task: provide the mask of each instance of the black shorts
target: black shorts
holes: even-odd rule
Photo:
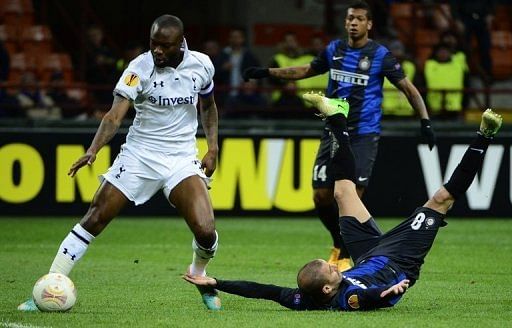
[[[381,137],[377,134],[366,134],[364,135],[351,135],[350,140],[352,151],[354,155],[355,163],[356,184],[363,187],[367,187],[369,182],[373,167],[377,154],[379,139]],[[328,167],[331,159],[338,148],[338,143],[328,127],[325,127],[324,130],[313,169],[312,182],[313,189],[322,188],[334,188],[334,179],[328,175],[330,171]]]
[[[405,273],[408,278],[414,281],[419,277],[420,268],[424,261],[424,259],[432,245],[439,228],[446,225],[443,214],[428,208],[422,207],[418,207],[411,216],[394,228],[382,235],[373,218],[362,224],[353,217],[347,216],[340,218],[340,229],[347,249],[355,264],[374,256],[385,256],[391,259],[397,269]]]

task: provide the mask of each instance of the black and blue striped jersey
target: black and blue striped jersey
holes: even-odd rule
[[[347,40],[334,40],[311,62],[312,69],[318,73],[329,72],[329,80],[327,90],[327,98],[346,98],[351,106],[348,119],[348,126],[351,134],[361,134],[380,133],[381,129],[380,122],[382,114],[381,105],[383,96],[382,89],[384,76],[394,84],[406,77],[400,64],[387,48],[370,39],[363,48],[353,48],[349,46]]]
[[[384,298],[380,298],[380,294],[392,286],[407,278],[404,273],[399,273],[393,266],[388,257],[382,256],[377,256],[361,262],[353,268],[342,273],[342,282],[340,286],[340,290],[333,302],[333,308],[343,310],[367,310],[379,308],[390,307],[396,304],[403,295],[390,295]]]

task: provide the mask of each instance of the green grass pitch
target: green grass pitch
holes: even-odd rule
[[[68,313],[21,313],[15,310],[17,305],[28,297],[37,278],[46,273],[61,241],[75,223],[74,219],[1,218],[0,226],[0,327],[326,327],[338,325],[348,327],[511,327],[512,320],[512,221],[485,219],[448,220],[449,225],[441,230],[425,264],[419,281],[394,308],[368,312],[349,313],[337,312],[293,312],[269,301],[251,300],[221,293],[224,309],[219,312],[209,312],[205,309],[195,288],[179,278],[191,261],[191,234],[182,219],[138,218],[117,218],[92,244],[85,256],[72,272],[71,277],[78,289],[78,302]],[[296,272],[306,262],[317,257],[326,257],[329,251],[329,238],[318,220],[283,218],[232,219],[219,218],[216,223],[220,236],[220,246],[216,257],[209,266],[210,275],[227,279],[244,279],[290,286],[295,285]],[[383,219],[377,222],[386,231],[399,221]]]

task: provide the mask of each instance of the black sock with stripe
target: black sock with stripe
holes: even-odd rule
[[[327,122],[331,129],[331,132],[335,137],[338,144],[338,149],[332,149],[330,170],[329,175],[333,177],[336,180],[342,180],[346,179],[355,182],[355,161],[350,144],[350,139],[347,128],[346,117],[342,114],[337,114],[327,117]]]
[[[476,138],[472,142],[466,151],[463,157],[448,181],[444,186],[449,191],[452,196],[456,199],[465,193],[470,186],[481,167],[485,156],[486,151],[492,139],[484,136],[478,131]]]

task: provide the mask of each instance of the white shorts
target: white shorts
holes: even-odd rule
[[[195,175],[201,176],[207,185],[210,179],[206,176],[201,168],[201,163],[195,155],[182,156],[178,155],[175,156],[151,150],[143,149],[123,144],[117,157],[112,165],[106,173],[100,176],[118,189],[131,201],[138,205],[142,204],[149,200],[158,190],[162,190],[167,200],[173,188],[186,178]]]

